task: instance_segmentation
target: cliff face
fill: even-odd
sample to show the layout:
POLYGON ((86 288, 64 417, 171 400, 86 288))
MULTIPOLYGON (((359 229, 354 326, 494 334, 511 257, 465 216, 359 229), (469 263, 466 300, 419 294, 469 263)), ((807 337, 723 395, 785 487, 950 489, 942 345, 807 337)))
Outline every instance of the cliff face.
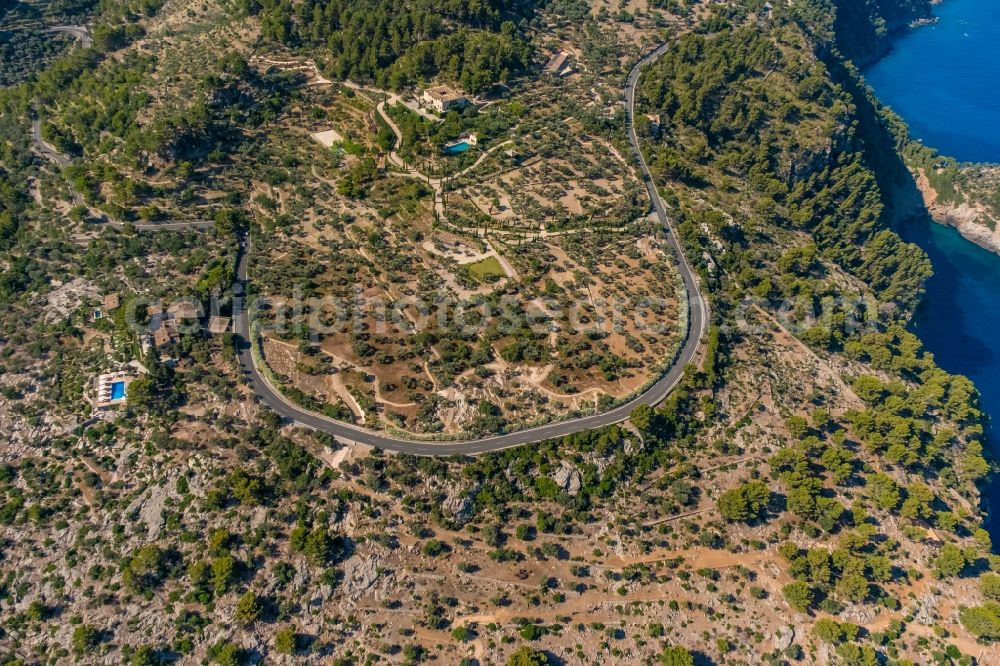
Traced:
POLYGON ((925 207, 935 221, 956 228, 964 238, 1000 255, 1000 175, 1000 166, 968 166, 961 169, 956 182, 940 182, 935 173, 939 171, 934 164, 913 166, 916 183, 922 196, 925 207))
POLYGON ((906 28, 912 22, 930 17, 933 3, 929 0, 833 0, 836 13, 835 29, 837 45, 843 54, 861 67, 873 62, 886 54, 890 48, 890 39, 893 33, 906 28))
MULTIPOLYGON (((885 220, 893 226, 923 211, 922 200, 911 175, 899 152, 896 130, 883 112, 878 101, 859 75, 858 71, 844 55, 841 43, 845 40, 856 40, 859 34, 873 27, 866 19, 858 19, 859 30, 839 29, 832 34, 824 31, 823 26, 811 26, 815 55, 825 66, 831 79, 849 96, 852 113, 847 125, 858 152, 878 183, 885 208, 885 220), (836 42, 838 49, 831 48, 836 42)), ((839 0, 854 9, 867 5, 863 0, 839 0)), ((837 25, 849 23, 838 14, 836 20, 837 25)))
MULTIPOLYGON (((968 240, 1000 255, 1000 168, 980 165, 962 167, 954 175, 954 183, 942 177, 937 154, 911 141, 903 120, 885 113, 871 90, 862 84, 855 72, 827 49, 819 51, 837 81, 849 91, 858 106, 858 133, 867 146, 866 162, 875 174, 885 201, 888 221, 894 225, 916 216, 929 215, 936 222, 954 227, 968 240)), ((930 0, 835 0, 836 14, 833 39, 842 56, 860 67, 879 59, 890 49, 893 33, 904 29, 914 21, 930 17, 933 4, 930 0)))
POLYGON ((817 21, 815 13, 806 23, 814 42, 816 56, 824 62, 833 80, 849 94, 855 109, 853 130, 863 146, 864 162, 875 175, 885 206, 885 220, 896 226, 906 219, 925 212, 923 200, 911 174, 899 153, 901 146, 897 128, 881 109, 880 104, 858 74, 858 68, 873 62, 889 51, 893 35, 913 22, 931 16, 933 0, 833 0, 825 7, 833 16, 817 21))

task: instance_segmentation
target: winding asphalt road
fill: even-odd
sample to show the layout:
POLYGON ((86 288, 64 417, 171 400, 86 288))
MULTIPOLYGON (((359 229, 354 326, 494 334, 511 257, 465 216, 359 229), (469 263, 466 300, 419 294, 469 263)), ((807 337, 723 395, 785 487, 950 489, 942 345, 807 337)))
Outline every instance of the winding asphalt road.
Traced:
POLYGON ((250 322, 244 296, 247 292, 249 239, 245 234, 241 239, 234 289, 234 318, 238 359, 248 383, 260 401, 282 417, 346 440, 388 450, 426 456, 474 455, 537 442, 625 421, 635 407, 641 404, 655 405, 662 401, 680 382, 686 366, 696 358, 707 323, 707 305, 683 251, 640 149, 634 125, 635 90, 642 68, 663 54, 669 46, 664 44, 641 59, 629 73, 625 88, 626 128, 628 139, 656 214, 665 229, 667 239, 678 259, 678 264, 687 295, 688 309, 688 325, 682 347, 672 367, 645 392, 625 404, 603 413, 559 422, 502 435, 463 441, 418 441, 394 437, 386 433, 335 420, 293 404, 276 390, 256 367, 251 349, 250 322))
POLYGON ((31 129, 33 142, 37 152, 42 156, 63 168, 67 167, 71 162, 71 158, 61 153, 53 146, 45 141, 41 135, 41 123, 40 118, 36 116, 32 120, 32 125, 31 129))
POLYGON ((69 34, 79 41, 84 48, 89 47, 92 43, 92 38, 88 27, 76 25, 66 25, 64 26, 54 26, 47 29, 46 32, 60 32, 69 34))

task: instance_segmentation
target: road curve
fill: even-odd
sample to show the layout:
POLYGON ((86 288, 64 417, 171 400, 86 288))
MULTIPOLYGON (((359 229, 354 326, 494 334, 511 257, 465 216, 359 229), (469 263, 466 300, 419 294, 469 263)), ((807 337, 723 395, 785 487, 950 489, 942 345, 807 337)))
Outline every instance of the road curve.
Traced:
POLYGON ((425 456, 474 455, 528 444, 622 422, 628 418, 633 408, 640 404, 655 405, 662 401, 679 383, 686 367, 698 354, 707 321, 707 306, 690 266, 687 261, 640 149, 633 122, 635 89, 642 68, 660 56, 667 48, 666 43, 642 58, 629 73, 625 89, 626 127, 628 139, 656 214, 665 229, 668 240, 676 255, 687 295, 688 309, 688 325, 681 350, 670 369, 646 391, 623 405, 603 413, 549 424, 506 434, 464 441, 420 441, 394 437, 388 434, 330 418, 295 405, 283 396, 268 382, 255 365, 251 348, 250 323, 244 296, 247 292, 249 239, 244 235, 241 240, 234 286, 234 319, 238 360, 249 385, 260 401, 282 417, 343 439, 387 450, 425 456))
POLYGON ((48 28, 45 32, 59 32, 69 34, 79 41, 84 48, 91 46, 92 42, 92 38, 88 27, 79 25, 62 25, 48 28))
POLYGON ((32 134, 32 140, 36 150, 41 156, 53 162, 63 169, 71 163, 70 157, 61 153, 53 146, 45 141, 41 135, 41 123, 40 118, 36 115, 32 120, 31 132, 32 134))

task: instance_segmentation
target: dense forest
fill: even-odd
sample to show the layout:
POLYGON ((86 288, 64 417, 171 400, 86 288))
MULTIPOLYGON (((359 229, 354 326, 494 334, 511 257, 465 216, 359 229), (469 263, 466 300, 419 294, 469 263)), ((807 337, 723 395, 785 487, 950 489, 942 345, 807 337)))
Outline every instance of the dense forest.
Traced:
POLYGON ((844 55, 862 65, 869 63, 885 54, 890 47, 889 40, 893 33, 903 29, 912 22, 930 17, 932 0, 833 0, 836 18, 835 31, 837 45, 844 55))
MULTIPOLYGON (((694 34, 683 37, 655 66, 654 73, 644 81, 644 94, 654 109, 678 128, 671 140, 657 147, 652 165, 665 181, 678 180, 697 186, 709 184, 701 172, 710 165, 730 175, 748 179, 764 196, 755 212, 759 220, 809 231, 823 255, 858 276, 887 301, 912 304, 931 268, 918 248, 904 243, 885 225, 883 198, 856 135, 845 131, 855 110, 855 100, 827 78, 824 67, 785 54, 769 35, 752 28, 725 28, 712 37, 694 34), (786 83, 770 75, 780 68, 790 78, 786 83)), ((770 294, 770 286, 759 293, 770 294)))
MULTIPOLYGON (((778 549, 795 581, 781 590, 792 608, 839 614, 847 604, 875 600, 891 608, 898 602, 885 593, 884 585, 893 579, 891 548, 873 547, 875 530, 825 488, 850 485, 858 471, 856 451, 877 455, 878 465, 902 470, 953 489, 981 484, 991 468, 984 457, 982 417, 975 388, 967 378, 947 375, 904 327, 932 267, 921 249, 903 242, 893 229, 888 183, 898 167, 892 147, 895 120, 879 107, 844 57, 863 59, 881 47, 888 32, 923 14, 927 2, 847 2, 835 13, 827 2, 803 2, 774 17, 771 31, 748 26, 738 13, 709 22, 700 33, 683 36, 652 68, 642 83, 648 110, 660 116, 659 132, 648 139, 654 174, 675 197, 681 231, 707 282, 715 285, 715 312, 733 311, 748 297, 767 308, 787 308, 787 321, 806 314, 798 336, 815 350, 865 364, 871 371, 852 377, 852 389, 865 405, 842 415, 844 430, 832 433, 824 410, 812 424, 796 414, 785 420, 793 439, 768 460, 772 479, 783 484, 787 510, 823 531, 842 531, 844 548, 812 550, 790 541, 778 549), (859 306, 860 290, 833 276, 839 270, 865 284, 881 305, 859 306), (846 324, 860 316, 878 321, 867 333, 846 324), (823 310, 825 321, 810 327, 809 316, 823 310), (857 449, 844 445, 849 436, 856 438, 857 449)), ((873 501, 869 508, 906 520, 905 533, 929 527, 953 534, 960 511, 951 508, 922 480, 901 485, 883 473, 865 472, 863 484, 873 501)), ((988 534, 974 528, 975 545, 946 543, 932 562, 937 579, 970 576, 991 548, 988 534)), ((767 503, 765 486, 752 480, 721 495, 718 510, 731 521, 759 521, 767 503)), ((813 634, 833 646, 844 663, 876 663, 876 649, 854 644, 856 626, 820 619, 813 634)), ((1000 637, 1000 614, 996 578, 984 577, 982 587, 989 604, 962 610, 961 623, 980 639, 1000 637)))
POLYGON ((93 0, 57 0, 53 2, 26 2, 6 1, 0 3, 0 87, 12 85, 29 78, 41 68, 66 50, 74 41, 73 36, 63 33, 45 31, 46 26, 64 25, 84 22, 96 8, 97 2, 93 0))
POLYGON ((396 89, 416 81, 427 81, 438 77, 457 83, 470 92, 481 92, 497 82, 506 82, 530 64, 532 49, 516 26, 530 15, 530 3, 502 1, 453 0, 446 2, 431 0, 379 0, 369 3, 359 3, 348 0, 310 0, 294 4, 286 0, 265 0, 261 6, 249 3, 248 11, 260 11, 263 39, 291 47, 304 46, 321 49, 321 60, 335 78, 371 81, 396 89))

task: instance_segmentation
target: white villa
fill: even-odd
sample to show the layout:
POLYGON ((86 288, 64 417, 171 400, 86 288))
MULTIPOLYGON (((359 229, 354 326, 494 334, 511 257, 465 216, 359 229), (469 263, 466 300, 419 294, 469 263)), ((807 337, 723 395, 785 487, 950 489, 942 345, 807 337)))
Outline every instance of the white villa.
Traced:
POLYGON ((459 109, 467 106, 471 103, 466 96, 447 86, 442 85, 429 88, 424 91, 423 99, 427 105, 441 113, 444 113, 452 109, 459 109))

